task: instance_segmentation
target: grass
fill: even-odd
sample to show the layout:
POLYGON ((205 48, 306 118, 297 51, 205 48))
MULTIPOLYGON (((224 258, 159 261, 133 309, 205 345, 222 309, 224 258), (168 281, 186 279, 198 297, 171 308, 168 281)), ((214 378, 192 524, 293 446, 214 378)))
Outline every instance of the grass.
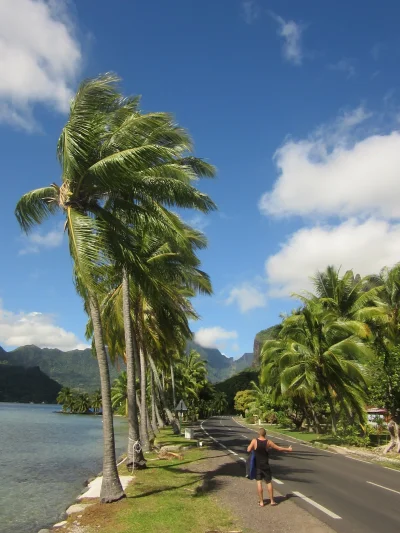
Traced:
MULTIPOLYGON (((170 428, 164 428, 160 430, 160 431, 155 440, 155 445, 158 446, 182 445, 185 446, 197 446, 197 441, 193 440, 185 439, 184 435, 174 435, 170 428)), ((182 429, 184 433, 184 428, 182 428, 182 429)))
MULTIPOLYGON (((225 508, 219 506, 214 493, 202 491, 203 474, 198 472, 193 467, 197 461, 206 460, 210 451, 202 448, 195 448, 184 452, 184 458, 179 460, 159 460, 154 453, 146 455, 148 468, 134 473, 135 478, 126 491, 127 498, 119 502, 109 505, 96 504, 87 509, 79 520, 82 526, 89 526, 90 531, 100 531, 104 533, 148 533, 154 531, 158 533, 204 533, 212 531, 228 531, 238 529, 236 521, 225 508)), ((161 431, 158 442, 180 444, 189 441, 173 435, 169 428, 161 431)), ((129 475, 126 466, 122 464, 119 475, 129 475)))

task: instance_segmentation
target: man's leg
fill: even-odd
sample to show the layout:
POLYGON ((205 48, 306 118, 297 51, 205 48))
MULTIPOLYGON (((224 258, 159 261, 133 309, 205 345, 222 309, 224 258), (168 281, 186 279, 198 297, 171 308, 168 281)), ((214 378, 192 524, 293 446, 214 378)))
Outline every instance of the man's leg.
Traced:
POLYGON ((275 501, 274 500, 273 487, 272 480, 271 482, 267 482, 267 487, 270 498, 271 505, 276 505, 275 501))
POLYGON ((259 504, 260 506, 264 506, 263 495, 262 481, 261 480, 257 480, 257 489, 259 500, 259 504))

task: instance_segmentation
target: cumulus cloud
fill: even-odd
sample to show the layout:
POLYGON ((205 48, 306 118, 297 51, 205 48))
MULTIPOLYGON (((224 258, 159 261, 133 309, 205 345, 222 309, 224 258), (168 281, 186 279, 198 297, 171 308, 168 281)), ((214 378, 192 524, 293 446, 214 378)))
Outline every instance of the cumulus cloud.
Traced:
POLYGON ((210 222, 210 218, 205 215, 198 213, 199 214, 195 214, 192 218, 187 221, 187 224, 200 231, 203 232, 206 227, 209 226, 210 222))
POLYGON ((303 27, 299 24, 292 20, 285 20, 280 16, 271 12, 271 16, 278 24, 277 34, 283 39, 283 45, 282 52, 285 59, 289 62, 295 65, 301 65, 303 60, 302 37, 303 27))
POLYGON ((81 53, 79 44, 75 36, 74 26, 68 12, 68 0, 0 0, 0 122, 9 123, 28 130, 35 129, 35 124, 31 108, 36 104, 45 104, 60 112, 67 112, 72 93, 71 86, 74 82, 81 63, 81 53))
POLYGON ((327 67, 331 70, 341 72, 345 74, 347 78, 351 78, 355 76, 356 72, 356 71, 353 60, 346 58, 339 60, 337 63, 331 64, 327 67))
POLYGON ((54 248, 60 246, 62 242, 63 238, 63 231, 60 227, 47 232, 48 233, 33 232, 30 234, 22 237, 24 243, 23 247, 19 250, 19 255, 24 255, 32 253, 38 253, 41 249, 45 249, 54 248))
POLYGON ((337 226, 324 225, 308 228, 302 228, 289 237, 278 253, 268 258, 265 265, 267 277, 270 288, 269 293, 270 297, 283 297, 288 296, 292 293, 311 289, 311 284, 309 278, 318 270, 324 270, 329 264, 341 268, 341 272, 351 269, 362 276, 372 273, 377 273, 385 266, 392 266, 399 261, 400 239, 400 224, 392 224, 387 221, 372 218, 361 222, 355 219, 348 220, 337 226))
POLYGON ((56 348, 61 350, 84 349, 88 347, 88 345, 79 340, 75 334, 67 331, 55 324, 55 320, 53 316, 48 314, 43 314, 39 312, 24 312, 14 313, 4 309, 0 299, 0 345, 7 347, 14 347, 33 344, 39 347, 56 348))
POLYGON ((276 151, 274 158, 279 174, 273 189, 262 196, 259 206, 263 214, 280 216, 286 215, 339 216, 343 217, 372 215, 393 218, 400 218, 400 205, 398 201, 400 193, 400 131, 393 131, 388 133, 367 135, 357 128, 372 115, 361 106, 352 112, 342 115, 333 126, 320 128, 307 139, 295 140, 289 139, 276 151))
POLYGON ((236 303, 239 307, 241 313, 245 313, 250 310, 256 308, 264 307, 266 304, 266 295, 257 288, 248 283, 244 283, 238 287, 234 287, 230 292, 229 296, 226 301, 227 305, 236 303))
POLYGON ((250 25, 251 24, 256 20, 257 20, 260 14, 260 8, 258 4, 257 0, 245 0, 243 1, 242 2, 242 11, 243 17, 246 23, 250 25))
POLYGON ((217 348, 224 349, 225 345, 225 341, 238 338, 238 335, 236 331, 230 331, 218 326, 207 328, 201 328, 195 333, 194 338, 195 342, 204 347, 209 348, 217 348))

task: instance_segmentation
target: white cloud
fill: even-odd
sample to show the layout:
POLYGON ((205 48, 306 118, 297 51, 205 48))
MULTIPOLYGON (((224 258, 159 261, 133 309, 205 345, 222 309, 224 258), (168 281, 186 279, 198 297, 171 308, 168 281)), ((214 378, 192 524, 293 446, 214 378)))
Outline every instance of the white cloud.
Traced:
POLYGON ((245 313, 250 310, 256 308, 264 307, 266 304, 266 295, 261 291, 257 288, 248 283, 244 283, 238 287, 234 287, 230 292, 229 296, 225 303, 230 304, 237 303, 239 307, 241 313, 245 313))
POLYGON ((351 78, 355 76, 356 72, 355 66, 354 65, 353 60, 344 58, 334 64, 330 64, 328 67, 329 69, 335 71, 342 72, 347 75, 346 76, 347 78, 351 78))
POLYGON ((33 232, 30 234, 22 237, 24 244, 23 248, 19 251, 19 255, 23 255, 33 253, 38 253, 42 249, 46 249, 58 247, 62 244, 63 236, 63 232, 61 228, 58 228, 43 234, 39 232, 33 232))
POLYGON ((321 226, 300 229, 292 235, 282 246, 280 251, 266 260, 266 267, 267 279, 270 287, 269 296, 274 297, 288 297, 291 293, 311 289, 309 277, 314 275, 317 270, 324 270, 329 264, 341 268, 341 272, 351 269, 362 276, 373 273, 378 273, 383 266, 392 266, 400 260, 400 224, 391 224, 387 221, 371 218, 362 222, 352 219, 348 220, 337 226, 321 226))
POLYGON ((211 348, 218 348, 223 349, 225 345, 224 341, 232 339, 237 339, 238 335, 236 331, 230 331, 218 326, 208 328, 201 328, 195 333, 194 338, 195 342, 204 347, 211 348))
POLYGON ((242 9, 243 17, 246 23, 250 25, 251 24, 256 20, 257 20, 260 14, 260 9, 257 0, 246 0, 242 1, 242 9))
POLYGON ((287 61, 296 65, 301 65, 303 60, 302 37, 303 27, 292 20, 285 21, 281 16, 271 12, 270 14, 279 25, 277 33, 279 36, 283 38, 283 56, 287 61))
POLYGON ((81 63, 81 50, 74 34, 74 26, 68 14, 68 0, 0 0, 0 122, 10 123, 28 130, 35 129, 32 108, 34 104, 46 104, 60 112, 67 112, 72 93, 71 86, 74 82, 81 63))
POLYGON ((279 174, 272 191, 265 193, 260 200, 259 206, 262 212, 267 215, 358 216, 373 215, 388 218, 400 218, 400 205, 398 201, 400 194, 400 131, 383 134, 372 133, 368 136, 360 129, 365 127, 364 123, 371 115, 361 106, 352 112, 342 115, 332 126, 319 128, 310 138, 296 141, 289 139, 276 151, 274 158, 279 174))
POLYGON ((0 299, 0 345, 8 347, 14 347, 33 344, 39 347, 58 348, 62 350, 84 349, 89 346, 80 341, 74 333, 65 330, 54 323, 54 316, 37 312, 24 313, 26 312, 13 313, 2 308, 2 303, 0 299))
POLYGON ((198 230, 202 232, 210 223, 210 218, 205 215, 201 214, 195 214, 192 218, 187 221, 187 224, 198 230))

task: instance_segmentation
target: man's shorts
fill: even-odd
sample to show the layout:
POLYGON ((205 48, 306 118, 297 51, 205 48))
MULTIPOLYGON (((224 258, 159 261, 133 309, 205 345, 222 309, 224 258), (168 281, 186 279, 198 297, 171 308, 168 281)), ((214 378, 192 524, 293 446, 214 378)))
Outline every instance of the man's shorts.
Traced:
POLYGON ((269 466, 265 467, 256 469, 256 479, 257 481, 264 480, 269 484, 272 480, 272 476, 271 471, 269 466))

